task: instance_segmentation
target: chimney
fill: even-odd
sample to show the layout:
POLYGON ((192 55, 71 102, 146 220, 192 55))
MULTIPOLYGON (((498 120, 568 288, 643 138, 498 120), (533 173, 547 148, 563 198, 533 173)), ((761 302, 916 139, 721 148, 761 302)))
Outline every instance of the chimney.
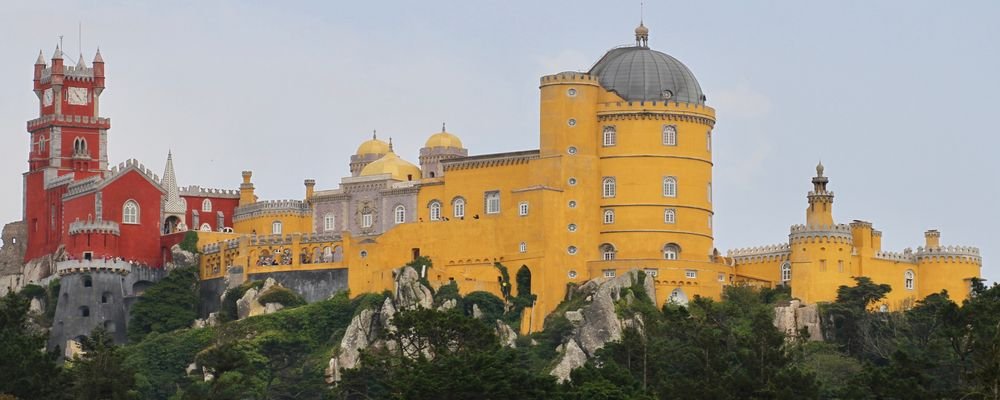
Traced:
POLYGON ((928 249, 935 249, 940 247, 940 232, 937 230, 929 230, 925 232, 925 243, 926 241, 925 247, 928 249))
POLYGON ((305 200, 308 201, 313 197, 314 192, 315 180, 313 179, 305 179, 304 184, 306 189, 305 196, 305 200))

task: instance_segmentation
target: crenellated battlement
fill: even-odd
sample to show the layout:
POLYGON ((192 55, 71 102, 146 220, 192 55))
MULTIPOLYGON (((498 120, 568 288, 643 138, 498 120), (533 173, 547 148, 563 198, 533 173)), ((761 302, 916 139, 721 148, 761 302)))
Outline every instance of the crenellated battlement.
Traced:
POLYGON ((180 188, 179 192, 181 196, 203 197, 226 198, 239 198, 240 194, 238 190, 207 188, 202 188, 197 185, 190 185, 185 188, 180 188))
POLYGON ((917 259, 910 248, 907 248, 902 252, 880 251, 875 253, 872 258, 883 260, 898 262, 912 263, 916 263, 917 259))
POLYGON ((726 254, 727 258, 731 258, 737 262, 743 263, 765 261, 779 259, 786 259, 791 253, 791 246, 788 244, 775 244, 771 245, 753 247, 732 249, 728 250, 726 254))
POLYGON ((967 246, 940 246, 942 247, 930 248, 919 247, 914 254, 915 259, 920 262, 962 262, 973 263, 981 265, 982 261, 980 251, 977 247, 967 246))
POLYGON ((81 234, 90 234, 94 233, 103 234, 111 234, 116 236, 120 236, 120 225, 116 222, 107 220, 85 221, 77 220, 69 224, 68 232, 70 235, 81 234))
MULTIPOLYGON (((63 70, 62 75, 68 80, 89 81, 95 79, 94 69, 83 64, 72 66, 63 66, 63 70)), ((52 66, 42 69, 41 73, 40 82, 43 83, 47 83, 51 81, 52 72, 52 66)))
POLYGON ((791 226, 789 237, 791 242, 824 240, 850 243, 853 239, 851 226, 846 224, 822 225, 806 225, 799 224, 791 226))
POLYGON ((540 79, 540 85, 542 86, 554 84, 573 83, 586 83, 595 85, 599 85, 598 78, 582 72, 566 71, 555 74, 543 76, 540 79))
POLYGON ((71 260, 61 261, 56 264, 56 271, 58 275, 63 276, 68 274, 79 273, 108 272, 117 273, 124 275, 131 273, 133 265, 125 260, 116 260, 96 259, 94 260, 71 260))
POLYGON ((252 204, 237 207, 234 213, 234 221, 240 221, 257 216, 268 215, 279 215, 288 214, 298 216, 310 216, 312 211, 309 204, 301 200, 268 200, 264 201, 259 201, 252 204))
POLYGON ((71 124, 83 127, 92 127, 102 129, 110 129, 110 118, 76 115, 54 114, 47 115, 31 120, 27 121, 27 130, 32 131, 55 122, 71 124))

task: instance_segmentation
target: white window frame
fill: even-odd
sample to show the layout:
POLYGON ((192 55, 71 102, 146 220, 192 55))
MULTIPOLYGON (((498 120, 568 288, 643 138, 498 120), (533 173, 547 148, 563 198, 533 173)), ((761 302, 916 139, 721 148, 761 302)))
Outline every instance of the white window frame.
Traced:
POLYGON ((458 197, 453 200, 453 217, 458 218, 464 218, 465 214, 465 207, 466 203, 464 198, 458 197))
POLYGON ((662 138, 663 145, 668 146, 677 146, 677 129, 676 125, 663 125, 662 138))
POLYGON ((915 274, 912 270, 908 270, 904 272, 904 286, 906 290, 914 290, 915 284, 915 274))
POLYGON ((667 208, 664 212, 664 223, 669 224, 675 224, 676 222, 676 210, 672 208, 667 208))
POLYGON ((201 207, 201 211, 204 212, 211 212, 212 210, 212 204, 211 200, 207 198, 203 200, 201 207))
POLYGON ((432 221, 437 221, 441 220, 441 207, 442 207, 440 202, 435 200, 430 203, 429 208, 429 219, 432 221))
POLYGON ((780 265, 780 274, 781 282, 785 283, 791 281, 791 263, 786 262, 780 265))
POLYGON ((616 127, 612 125, 610 126, 604 126, 603 130, 602 139, 603 147, 611 147, 616 145, 616 127))
POLYGON ((686 269, 685 272, 685 278, 688 279, 697 279, 697 270, 691 269, 686 269))
POLYGON ((600 249, 603 262, 604 261, 613 261, 616 257, 616 250, 614 246, 610 244, 603 244, 600 249))
POLYGON ((283 223, 280 221, 273 221, 272 224, 272 234, 278 235, 282 234, 283 228, 283 223))
POLYGON ((608 209, 604 211, 604 224, 613 224, 615 221, 615 213, 613 209, 608 209))
POLYGON ((370 211, 363 211, 361 217, 361 228, 371 228, 374 224, 374 214, 370 211))
POLYGON ((677 178, 673 176, 667 176, 663 178, 663 196, 673 198, 677 197, 677 178))
POLYGON ((607 269, 603 270, 603 276, 606 278, 614 278, 616 275, 616 270, 612 269, 607 269))
POLYGON ((206 223, 202 223, 199 229, 199 231, 204 232, 211 232, 212 230, 210 224, 206 223))
POLYGON ((140 218, 140 209, 139 204, 135 200, 129 199, 123 204, 122 213, 122 224, 139 224, 140 218))
POLYGON ((671 243, 664 246, 662 252, 663 252, 663 256, 665 260, 675 260, 679 259, 680 248, 675 244, 671 243))
POLYGON ((654 268, 647 268, 643 270, 646 274, 648 276, 655 278, 658 276, 658 269, 654 268))
POLYGON ((519 247, 519 252, 522 253, 526 253, 527 251, 527 247, 526 242, 520 242, 519 247))
POLYGON ((401 224, 406 222, 406 208, 402 205, 397 205, 394 209, 394 224, 401 224))
POLYGON ((326 213, 324 216, 324 231, 331 231, 335 230, 335 218, 333 213, 326 213))
POLYGON ((498 191, 485 192, 485 214, 499 214, 501 205, 500 192, 498 191))
POLYGON ((604 177, 602 180, 602 198, 612 198, 616 197, 616 179, 613 177, 604 177))
POLYGON ((524 201, 519 203, 519 215, 522 216, 527 216, 528 214, 529 209, 529 205, 527 201, 524 201))

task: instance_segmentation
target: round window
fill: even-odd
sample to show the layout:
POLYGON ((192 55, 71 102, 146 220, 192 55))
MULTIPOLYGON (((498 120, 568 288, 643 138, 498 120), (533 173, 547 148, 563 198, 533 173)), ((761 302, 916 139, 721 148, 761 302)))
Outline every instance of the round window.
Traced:
POLYGON ((567 90, 567 95, 571 97, 572 97, 576 96, 577 92, 578 91, 574 88, 571 88, 567 90))
POLYGON ((577 276, 577 272, 574 270, 570 270, 568 273, 568 277, 571 279, 575 279, 577 276))
POLYGON ((569 185, 574 186, 577 184, 577 179, 572 177, 568 179, 568 183, 569 185))
POLYGON ((568 203, 568 207, 571 208, 575 208, 577 204, 578 203, 574 200, 570 200, 568 203))
POLYGON ((569 232, 575 232, 577 229, 577 225, 572 223, 568 225, 568 228, 569 232))
POLYGON ((575 126, 577 122, 575 119, 571 118, 572 119, 569 119, 567 123, 571 127, 575 126))
POLYGON ((575 255, 577 252, 577 247, 575 246, 570 246, 567 248, 567 252, 572 255, 575 255))
POLYGON ((362 250, 360 253, 360 257, 365 258, 369 255, 368 254, 367 250, 362 250))
POLYGON ((567 150, 568 154, 572 155, 576 154, 578 150, 577 149, 575 146, 570 146, 567 150))

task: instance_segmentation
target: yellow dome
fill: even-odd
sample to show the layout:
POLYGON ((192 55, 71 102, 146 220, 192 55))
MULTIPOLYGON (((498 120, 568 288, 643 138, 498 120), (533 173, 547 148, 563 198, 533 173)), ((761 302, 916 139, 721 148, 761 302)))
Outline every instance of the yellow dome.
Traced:
POLYGON ((440 147, 463 148, 461 140, 456 136, 445 131, 445 128, 443 124, 441 132, 433 134, 425 143, 426 148, 440 147))
POLYGON ((372 162, 363 168, 360 174, 362 176, 370 176, 382 174, 391 174, 392 178, 397 180, 404 181, 417 180, 421 178, 421 170, 416 166, 398 157, 395 153, 390 151, 377 160, 372 162))
POLYGON ((388 153, 391 151, 389 144, 385 142, 373 137, 373 138, 362 143, 358 148, 355 154, 361 156, 361 155, 376 154, 380 155, 388 153))

